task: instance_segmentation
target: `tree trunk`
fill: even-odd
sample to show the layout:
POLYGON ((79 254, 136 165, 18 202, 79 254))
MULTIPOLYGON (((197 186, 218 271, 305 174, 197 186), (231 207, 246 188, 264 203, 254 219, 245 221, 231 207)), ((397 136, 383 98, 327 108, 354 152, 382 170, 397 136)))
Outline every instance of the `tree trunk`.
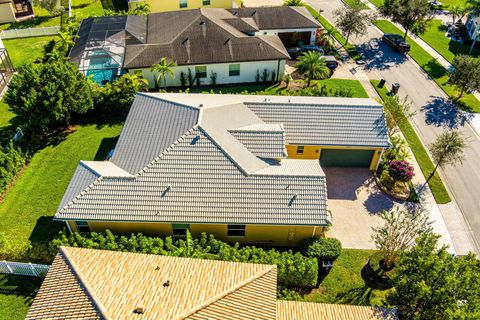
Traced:
POLYGON ((307 87, 310 87, 311 80, 310 77, 307 77, 307 87))
POLYGON ((466 88, 462 87, 460 93, 461 94, 457 97, 456 101, 457 99, 457 101, 461 99, 464 93, 465 89, 466 88))
POLYGON ((404 41, 406 41, 406 39, 408 32, 408 28, 405 28, 404 38, 403 36, 404 41))
POLYGON ((349 38, 350 34, 350 33, 351 32, 347 33, 346 41, 345 45, 349 44, 348 43, 349 38))
POLYGON ((434 168, 434 169, 427 179, 425 183, 423 184, 418 193, 419 196, 424 189, 428 183, 429 181, 434 175, 437 169, 441 162, 440 160, 435 167, 434 168))

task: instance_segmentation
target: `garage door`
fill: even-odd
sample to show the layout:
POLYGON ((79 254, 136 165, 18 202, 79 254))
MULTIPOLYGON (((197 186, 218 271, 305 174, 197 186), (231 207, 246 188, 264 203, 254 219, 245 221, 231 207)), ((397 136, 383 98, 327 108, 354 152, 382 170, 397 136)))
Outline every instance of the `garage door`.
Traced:
POLYGON ((369 167, 375 150, 352 150, 330 149, 322 149, 321 152, 320 162, 322 166, 329 167, 369 167))
POLYGON ((287 47, 291 47, 296 46, 301 42, 304 44, 310 44, 311 32, 279 32, 278 35, 283 44, 287 47))

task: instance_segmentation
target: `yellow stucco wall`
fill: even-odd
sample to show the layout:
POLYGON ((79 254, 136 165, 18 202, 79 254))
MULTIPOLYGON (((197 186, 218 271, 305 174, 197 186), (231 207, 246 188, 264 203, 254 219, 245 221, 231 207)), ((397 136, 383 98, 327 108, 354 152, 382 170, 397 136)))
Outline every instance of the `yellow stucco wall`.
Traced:
MULTIPOLYGON (((202 0, 187 0, 187 8, 180 8, 180 0, 145 0, 145 2, 149 4, 151 13, 160 12, 172 11, 179 10, 196 9, 205 7, 206 8, 222 8, 229 9, 233 7, 241 7, 241 0, 210 0, 210 5, 204 5, 202 0)), ((130 2, 129 6, 131 9, 135 8, 136 2, 130 2)))
POLYGON ((364 150, 374 150, 376 151, 373 156, 369 168, 371 170, 376 170, 382 153, 383 148, 374 148, 356 147, 334 146, 304 146, 304 152, 300 154, 297 153, 298 147, 297 145, 286 145, 287 152, 288 158, 301 159, 320 159, 322 149, 341 149, 364 150))
MULTIPOLYGON (((204 232, 215 235, 216 238, 227 242, 254 242, 273 241, 274 244, 280 246, 294 246, 298 245, 300 241, 313 235, 324 236, 324 227, 300 226, 280 226, 258 225, 246 225, 245 232, 245 237, 227 237, 227 225, 213 224, 190 224, 190 229, 193 236, 198 237, 204 232)), ((163 237, 172 235, 172 225, 169 223, 144 223, 122 222, 88 222, 91 231, 102 231, 109 229, 114 233, 125 234, 141 232, 146 235, 159 236, 163 237)), ((72 221, 68 222, 72 231, 78 231, 75 222, 72 221)))
POLYGON ((4 4, 0 4, 0 23, 5 23, 12 22, 16 21, 16 19, 13 8, 11 4, 12 3, 2 3, 4 4))

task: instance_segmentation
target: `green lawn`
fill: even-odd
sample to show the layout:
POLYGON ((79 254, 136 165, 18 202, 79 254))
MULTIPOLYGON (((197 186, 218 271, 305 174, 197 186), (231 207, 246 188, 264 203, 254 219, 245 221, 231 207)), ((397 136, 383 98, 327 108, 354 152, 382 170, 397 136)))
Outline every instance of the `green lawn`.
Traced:
MULTIPOLYGON (((419 37, 427 43, 438 52, 447 60, 452 63, 456 55, 465 54, 469 54, 470 48, 471 47, 459 42, 452 41, 445 36, 446 31, 446 27, 443 25, 441 20, 432 20, 424 34, 419 37)), ((478 48, 474 48, 472 55, 477 57, 480 56, 480 51, 478 48)))
MULTIPOLYGON (((400 128, 421 168, 424 177, 428 177, 434 169, 434 165, 431 160, 427 152, 411 124, 407 121, 400 128)), ((451 199, 438 173, 436 173, 429 182, 430 188, 437 203, 442 204, 449 203, 451 199)), ((379 88, 378 87, 379 80, 371 80, 372 84, 382 98, 385 99, 388 93, 387 87, 379 88)))
POLYGON ((359 2, 356 0, 342 0, 345 4, 352 7, 356 5, 358 5, 363 9, 368 9, 369 7, 365 4, 363 2, 359 2))
POLYGON ((24 319, 33 300, 44 278, 0 274, 0 320, 20 320, 24 319))
MULTIPOLYGON (((455 98, 459 95, 459 91, 454 86, 447 84, 448 79, 447 70, 441 65, 427 52, 409 37, 406 38, 411 47, 409 54, 423 69, 445 92, 450 98, 455 98)), ((458 106, 464 110, 480 113, 480 102, 471 94, 467 94, 457 102, 458 106)), ((395 26, 390 22, 386 20, 375 20, 375 25, 385 33, 394 33, 403 35, 403 33, 395 26)))
POLYGON ((344 36, 329 22, 322 16, 312 7, 308 5, 304 6, 307 8, 314 18, 315 17, 326 30, 330 30, 332 32, 332 36, 341 44, 348 53, 352 59, 357 60, 363 59, 362 58, 356 49, 351 44, 347 42, 344 36))
MULTIPOLYGON (((44 56, 44 48, 51 40, 55 39, 55 36, 49 36, 45 37, 39 37, 23 38, 7 40, 3 40, 15 68, 17 68, 25 64, 29 64, 44 56)), ((32 28, 39 27, 57 26, 60 25, 60 17, 52 17, 47 10, 37 6, 36 5, 35 10, 36 15, 34 19, 24 21, 17 23, 13 23, 0 25, 0 29, 32 28)), ((103 8, 100 0, 72 0, 72 9, 75 15, 82 19, 86 18, 93 15, 103 15, 103 8)))
POLYGON ((384 0, 369 0, 372 4, 376 6, 377 8, 383 6, 384 2, 384 0))
MULTIPOLYGON (((248 93, 256 93, 261 92, 268 95, 278 95, 285 94, 285 86, 257 84, 259 85, 228 86, 211 88, 207 87, 199 88, 193 87, 189 89, 189 92, 198 93, 208 93, 213 92, 213 93, 236 94, 247 92, 248 93)), ((351 90, 354 98, 368 98, 368 95, 362 85, 358 80, 342 79, 331 78, 329 79, 312 81, 312 84, 320 84, 325 85, 327 89, 335 90, 342 88, 346 88, 351 90)))
POLYGON ((334 264, 334 266, 320 284, 319 288, 314 290, 303 298, 305 301, 325 303, 336 303, 360 305, 372 305, 377 306, 381 305, 387 291, 374 289, 367 284, 362 277, 362 270, 366 264, 369 258, 375 251, 367 250, 343 249, 341 254, 334 264))
POLYGON ((23 251, 30 240, 33 244, 49 240, 56 235, 63 226, 63 224, 51 221, 53 216, 75 169, 80 160, 103 160, 108 152, 113 148, 122 127, 119 125, 98 127, 94 124, 93 125, 79 126, 75 132, 67 135, 64 141, 60 141, 57 145, 48 146, 35 154, 27 168, 19 178, 11 190, 9 190, 0 208, 0 232, 4 232, 8 247, 5 252, 13 259, 23 251))

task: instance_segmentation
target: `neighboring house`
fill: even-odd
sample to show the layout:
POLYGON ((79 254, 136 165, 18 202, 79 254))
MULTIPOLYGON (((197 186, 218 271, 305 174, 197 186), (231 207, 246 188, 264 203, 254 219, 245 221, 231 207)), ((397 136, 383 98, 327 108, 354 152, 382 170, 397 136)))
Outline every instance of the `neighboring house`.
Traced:
POLYGON ((26 0, 25 1, 19 0, 16 1, 12 0, 0 0, 0 23, 8 23, 13 22, 24 19, 33 17, 34 15, 33 7, 30 1, 26 0))
POLYGON ((101 68, 107 75, 97 77, 96 82, 109 81, 122 73, 121 68, 131 73, 141 72, 149 82, 151 88, 155 88, 155 74, 150 68, 164 58, 177 63, 178 67, 173 67, 174 77, 168 76, 166 80, 167 86, 179 86, 189 78, 199 78, 201 85, 218 84, 251 83, 259 81, 266 72, 266 81, 277 81, 284 73, 286 60, 290 58, 285 47, 299 43, 315 43, 316 30, 321 26, 304 7, 271 7, 250 9, 201 9, 150 14, 146 17, 102 17, 85 19, 79 30, 79 36, 70 56, 85 75, 101 68), (212 81, 212 74, 217 79, 212 81))
POLYGON ((13 65, 11 61, 7 51, 1 39, 0 40, 0 98, 1 98, 13 74, 14 70, 13 65))
POLYGON ((66 222, 71 231, 102 231, 109 229, 118 233, 142 232, 147 234, 185 236, 187 230, 197 237, 203 232, 211 233, 224 241, 248 243, 264 243, 294 247, 304 238, 323 235, 324 229, 332 223, 327 208, 326 179, 318 158, 322 161, 324 153, 328 154, 326 165, 343 166, 353 163, 340 157, 356 157, 361 149, 376 149, 368 163, 362 165, 376 167, 382 150, 389 146, 383 106, 369 99, 241 95, 175 94, 148 94, 140 93, 136 96, 110 161, 82 161, 78 166, 67 189, 54 219, 66 222), (307 159, 292 159, 309 150, 311 144, 319 151, 307 159), (329 152, 334 150, 339 151, 335 158, 329 152))
POLYGON ((376 307, 328 304, 277 300, 277 266, 271 265, 199 259, 66 247, 61 247, 48 272, 26 316, 26 320, 89 319, 151 319, 272 320, 397 320, 396 310, 376 307))
POLYGON ((467 20, 465 24, 467 31, 471 40, 475 40, 480 41, 480 16, 479 16, 471 14, 467 16, 467 20))
POLYGON ((222 8, 226 9, 237 8, 241 7, 242 0, 160 0, 127 0, 130 9, 134 9, 138 3, 144 3, 149 4, 150 12, 154 13, 189 9, 210 8, 222 8))

